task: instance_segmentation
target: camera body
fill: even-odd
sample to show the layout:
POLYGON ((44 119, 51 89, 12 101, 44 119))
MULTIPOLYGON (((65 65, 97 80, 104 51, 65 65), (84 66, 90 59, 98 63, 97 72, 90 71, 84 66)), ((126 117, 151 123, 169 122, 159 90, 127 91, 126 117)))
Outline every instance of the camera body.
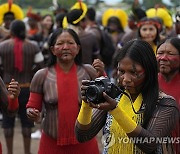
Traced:
POLYGON ((88 101, 94 103, 94 104, 98 104, 104 102, 105 102, 105 100, 103 96, 103 92, 106 92, 111 98, 115 98, 120 95, 121 91, 116 85, 111 82, 110 83, 110 79, 106 77, 98 77, 100 78, 96 78, 94 81, 90 81, 89 85, 85 92, 85 95, 88 101))

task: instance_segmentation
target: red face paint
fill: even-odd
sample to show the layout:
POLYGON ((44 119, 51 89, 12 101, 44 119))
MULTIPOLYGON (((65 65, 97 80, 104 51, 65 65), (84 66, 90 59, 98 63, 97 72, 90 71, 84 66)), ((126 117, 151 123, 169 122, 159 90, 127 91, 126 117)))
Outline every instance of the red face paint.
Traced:
POLYGON ((166 65, 172 68, 178 68, 179 66, 180 61, 179 56, 171 56, 165 55, 167 56, 158 56, 157 59, 159 63, 159 65, 166 65))
POLYGON ((156 55, 158 63, 160 72, 163 73, 167 74, 173 72, 177 70, 179 70, 180 64, 180 59, 178 50, 172 45, 169 43, 166 43, 162 44, 159 48, 157 52, 157 57, 156 55))
POLYGON ((139 93, 144 82, 145 78, 145 72, 144 68, 140 65, 136 63, 133 62, 130 58, 126 57, 123 59, 122 59, 120 63, 119 63, 117 75, 118 75, 119 84, 125 88, 125 89, 129 91, 129 93, 134 94, 139 93))
POLYGON ((58 57, 61 61, 70 61, 74 60, 79 51, 79 47, 72 36, 72 35, 67 32, 63 32, 62 34, 58 36, 55 44, 52 50, 53 54, 58 57))

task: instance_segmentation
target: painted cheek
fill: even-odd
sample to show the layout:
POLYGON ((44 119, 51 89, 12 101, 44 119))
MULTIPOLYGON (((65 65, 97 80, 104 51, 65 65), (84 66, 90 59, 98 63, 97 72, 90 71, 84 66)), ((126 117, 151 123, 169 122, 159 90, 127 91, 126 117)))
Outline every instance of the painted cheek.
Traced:
POLYGON ((141 73, 140 71, 136 79, 134 79, 134 86, 137 87, 142 85, 145 79, 145 72, 144 69, 141 73))
POLYGON ((157 60, 160 61, 161 60, 168 61, 169 60, 168 56, 157 56, 157 60))
POLYGON ((57 46, 53 49, 55 49, 56 52, 58 49, 58 51, 62 49, 62 47, 57 46))
POLYGON ((59 54, 62 49, 63 48, 58 46, 54 48, 55 52, 59 54))
POLYGON ((172 56, 174 57, 170 57, 168 58, 170 62, 172 68, 176 68, 179 67, 180 61, 179 57, 177 56, 172 56))

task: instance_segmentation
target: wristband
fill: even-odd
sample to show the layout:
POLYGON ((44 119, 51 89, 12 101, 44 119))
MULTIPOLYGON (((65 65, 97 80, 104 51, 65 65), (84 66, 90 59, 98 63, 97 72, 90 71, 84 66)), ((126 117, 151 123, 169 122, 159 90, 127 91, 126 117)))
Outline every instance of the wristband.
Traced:
POLYGON ((18 99, 17 98, 15 99, 11 99, 8 95, 8 109, 9 111, 13 111, 17 110, 19 106, 18 99))
POLYGON ((90 104, 88 104, 83 101, 82 102, 82 103, 80 111, 78 115, 78 118, 77 119, 79 123, 83 125, 87 125, 90 124, 92 115, 92 108, 88 105, 90 104))
POLYGON ((118 105, 115 109, 109 112, 114 118, 126 133, 131 133, 137 126, 136 122, 131 119, 126 112, 124 112, 118 105))

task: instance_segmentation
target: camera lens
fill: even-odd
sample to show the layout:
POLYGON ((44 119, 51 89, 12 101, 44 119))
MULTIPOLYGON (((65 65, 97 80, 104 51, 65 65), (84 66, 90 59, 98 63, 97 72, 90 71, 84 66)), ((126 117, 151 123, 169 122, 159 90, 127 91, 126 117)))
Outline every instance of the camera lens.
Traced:
POLYGON ((98 88, 94 86, 89 86, 87 90, 86 91, 86 95, 87 99, 91 102, 95 102, 93 101, 97 100, 98 96, 98 88))
POLYGON ((88 87, 86 91, 86 96, 88 101, 93 102, 95 104, 99 102, 100 99, 101 101, 102 97, 103 88, 98 87, 94 85, 92 85, 88 87))

